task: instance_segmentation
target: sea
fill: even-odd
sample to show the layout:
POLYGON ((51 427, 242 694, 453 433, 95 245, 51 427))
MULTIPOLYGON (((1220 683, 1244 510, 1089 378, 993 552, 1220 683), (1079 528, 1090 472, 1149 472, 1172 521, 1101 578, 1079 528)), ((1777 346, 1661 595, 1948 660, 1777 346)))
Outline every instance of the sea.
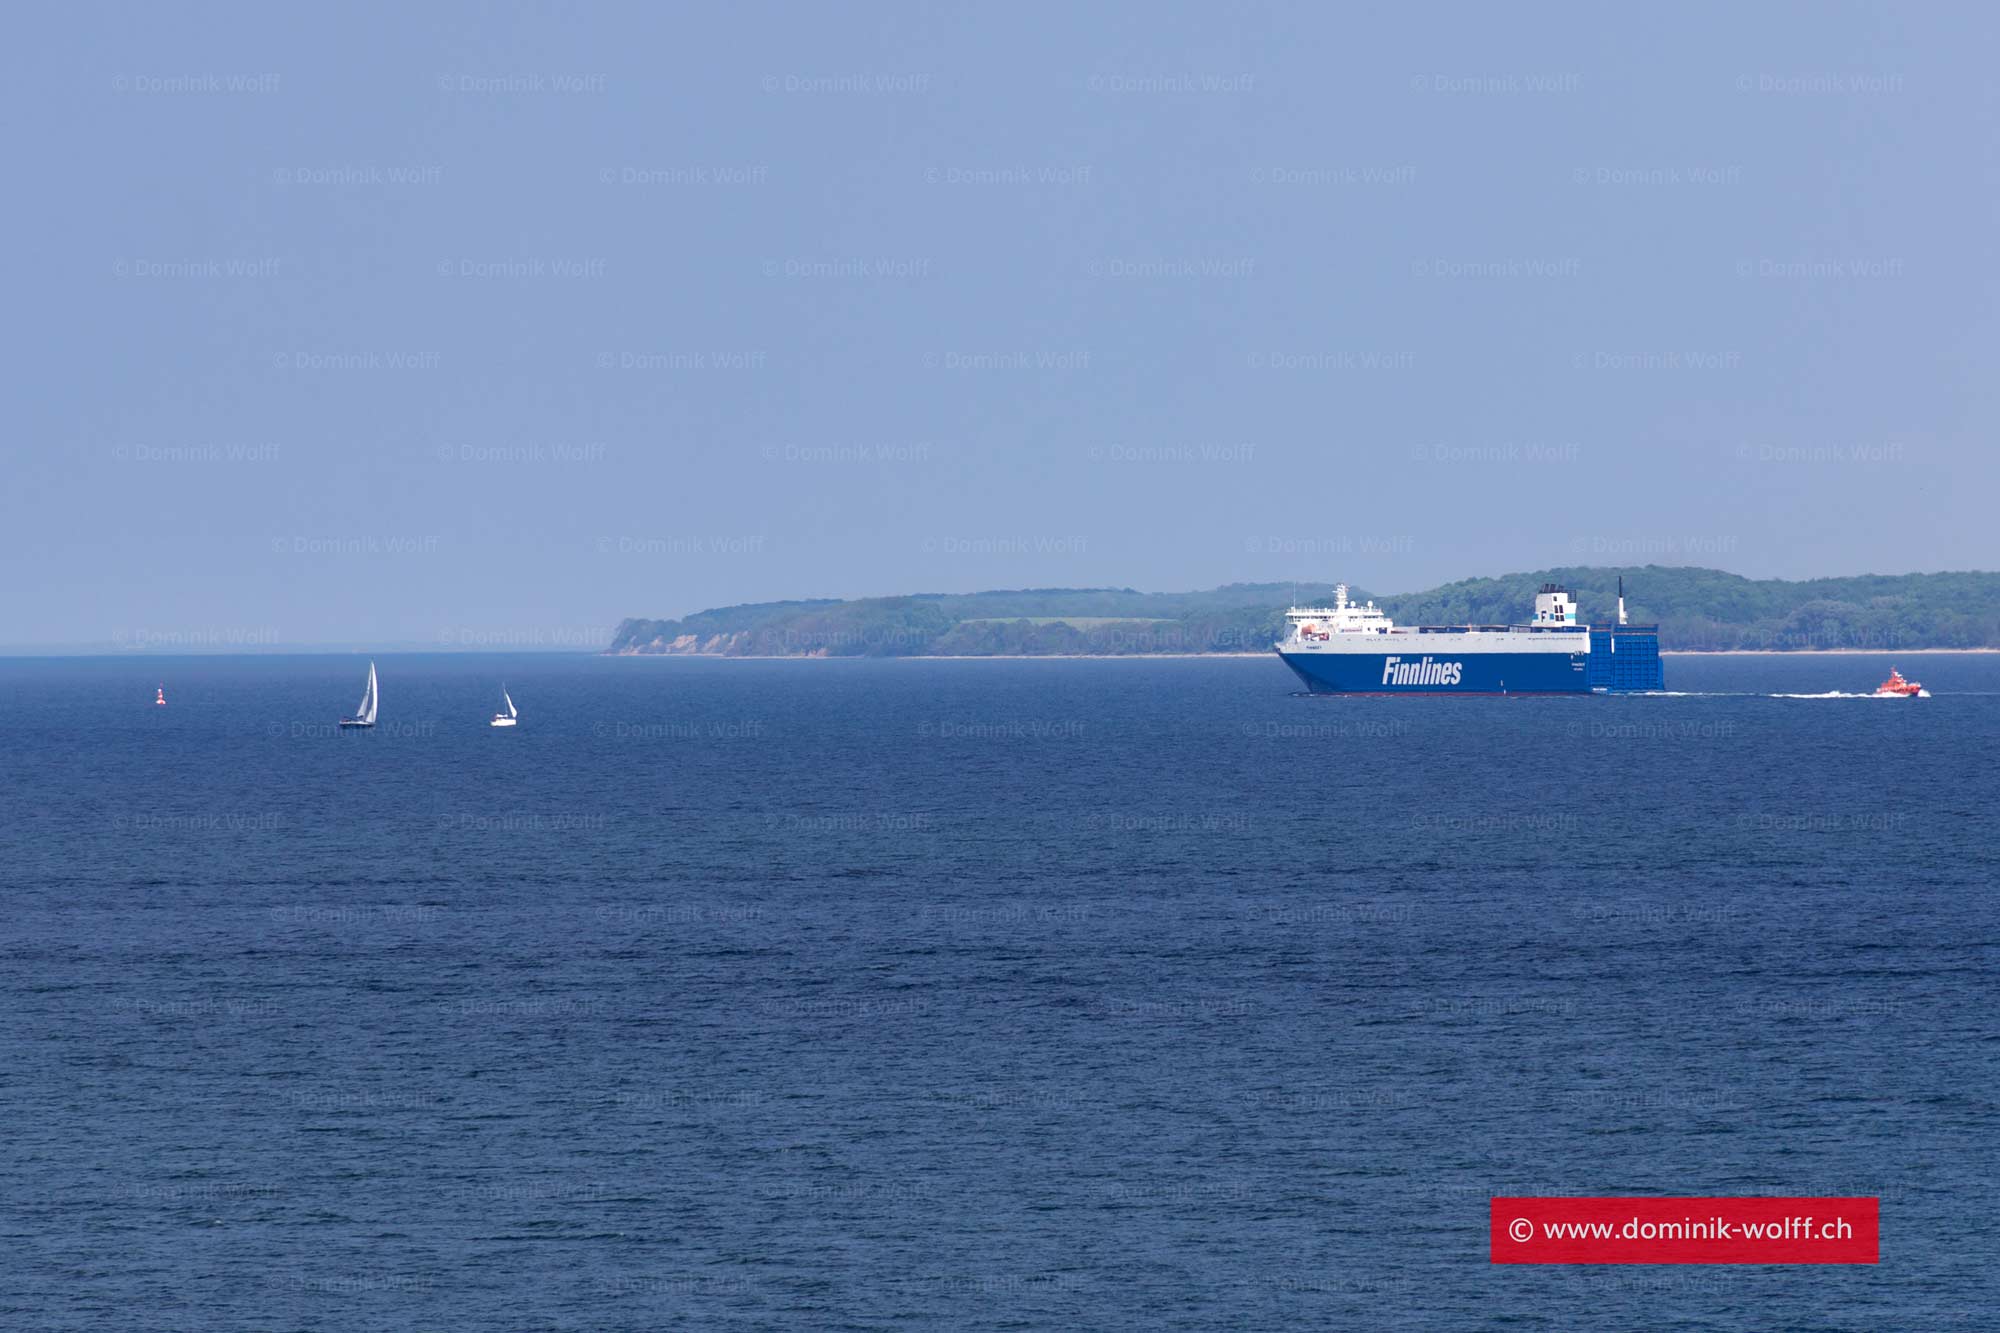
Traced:
POLYGON ((1996 868, 2000 656, 1895 656, 1930 699, 1870 700, 1889 656, 1671 656, 1664 697, 1308 698, 1276 659, 743 661, 547 655, 383 655, 375 730, 337 731, 361 695, 368 660, 354 655, 18 658, 0 662, 0 1328, 30 1330, 1249 1329, 1977 1329, 2000 1318, 1996 868), (1878 1196, 1881 1262, 1864 1266, 1494 1266, 1487 1249, 1493 1195, 1878 1196), (489 727, 505 684, 520 726, 489 727))

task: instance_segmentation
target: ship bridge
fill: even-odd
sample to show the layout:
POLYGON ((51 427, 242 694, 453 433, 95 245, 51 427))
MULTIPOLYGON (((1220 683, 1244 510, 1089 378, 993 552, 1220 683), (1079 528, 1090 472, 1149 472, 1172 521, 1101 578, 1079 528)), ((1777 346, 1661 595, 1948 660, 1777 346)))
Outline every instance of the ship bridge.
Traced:
POLYGON ((1348 585, 1336 584, 1334 604, 1330 607, 1290 607, 1286 614, 1293 638, 1308 641, 1328 641, 1336 634, 1387 634, 1394 628, 1393 621, 1370 600, 1363 605, 1349 601, 1348 585))

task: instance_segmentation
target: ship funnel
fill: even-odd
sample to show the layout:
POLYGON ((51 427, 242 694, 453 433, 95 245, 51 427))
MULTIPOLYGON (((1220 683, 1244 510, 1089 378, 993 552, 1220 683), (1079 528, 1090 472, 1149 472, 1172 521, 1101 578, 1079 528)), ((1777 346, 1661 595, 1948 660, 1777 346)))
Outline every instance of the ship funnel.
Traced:
POLYGON ((1625 625, 1627 621, 1626 611, 1622 588, 1622 574, 1618 580, 1617 621, 1618 625, 1625 625))

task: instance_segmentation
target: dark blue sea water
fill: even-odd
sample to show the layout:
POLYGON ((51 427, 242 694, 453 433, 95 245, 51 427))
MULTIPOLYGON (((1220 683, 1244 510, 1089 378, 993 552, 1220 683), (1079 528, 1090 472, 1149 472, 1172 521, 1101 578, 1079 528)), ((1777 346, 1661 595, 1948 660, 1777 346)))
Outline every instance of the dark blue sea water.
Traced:
POLYGON ((1936 697, 1911 703, 1767 696, 1873 688, 1886 658, 1670 658, 1665 699, 1304 699, 1276 660, 794 662, 385 656, 378 731, 335 735, 367 665, 351 656, 0 661, 0 1110, 0 1325, 10 1329, 610 1330, 675 1328, 1990 1328, 1996 1285, 1995 776, 2000 658, 1901 656, 1936 697), (1880 1195, 1883 1261, 1874 1267, 1494 1268, 1486 1257, 1491 1194, 1880 1195), (486 727, 504 678, 523 714, 512 734, 486 727))

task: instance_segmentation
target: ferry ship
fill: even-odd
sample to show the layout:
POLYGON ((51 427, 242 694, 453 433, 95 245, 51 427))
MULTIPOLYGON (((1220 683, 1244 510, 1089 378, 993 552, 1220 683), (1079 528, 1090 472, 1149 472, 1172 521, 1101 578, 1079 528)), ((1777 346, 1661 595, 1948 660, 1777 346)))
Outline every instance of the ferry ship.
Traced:
POLYGON ((1529 695, 1649 692, 1665 689, 1656 626, 1627 624, 1621 578, 1615 624, 1587 625, 1567 589, 1548 583, 1538 591, 1531 623, 1508 625, 1398 626, 1371 601, 1361 604, 1349 601, 1347 584, 1337 585, 1332 606, 1288 608, 1286 632, 1273 648, 1313 693, 1386 695, 1417 694, 1529 695))

